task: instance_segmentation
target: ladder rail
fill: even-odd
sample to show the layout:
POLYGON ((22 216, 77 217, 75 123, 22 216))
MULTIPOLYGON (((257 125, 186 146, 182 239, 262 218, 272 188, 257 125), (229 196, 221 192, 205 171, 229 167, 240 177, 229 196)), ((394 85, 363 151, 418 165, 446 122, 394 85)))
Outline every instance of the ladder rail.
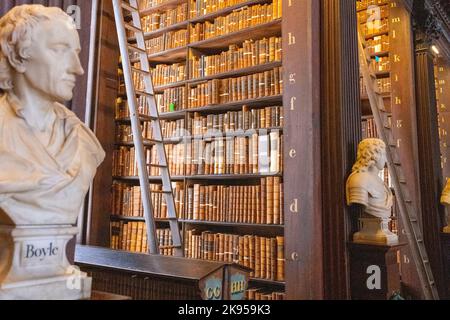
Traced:
POLYGON ((160 121, 159 114, 155 99, 153 83, 151 77, 151 71, 146 49, 144 34, 142 28, 139 6, 137 0, 113 0, 120 47, 124 65, 125 84, 127 89, 127 96, 132 98, 127 100, 132 100, 132 104, 129 103, 131 114, 134 115, 132 123, 133 134, 136 150, 136 158, 139 159, 138 167, 142 198, 144 206, 144 216, 147 223, 147 232, 151 241, 149 248, 150 253, 159 253, 159 248, 156 233, 156 229, 151 196, 152 192, 149 185, 147 167, 158 167, 161 177, 163 198, 166 202, 168 218, 174 247, 175 256, 183 256, 182 239, 179 227, 171 179, 160 121), (159 160, 158 164, 152 164, 146 163, 145 151, 143 145, 142 131, 140 125, 136 95, 139 92, 134 88, 133 75, 133 71, 139 73, 142 77, 144 87, 139 93, 145 95, 145 102, 150 113, 149 115, 152 126, 152 131, 154 143, 159 160), (132 66, 129 54, 129 50, 139 54, 140 67, 136 68, 132 66), (135 34, 136 45, 131 45, 128 41, 126 33, 127 28, 135 34), (122 8, 131 13, 132 23, 125 24, 122 8), (142 165, 145 169, 141 170, 142 165))
POLYGON ((358 32, 360 67, 367 93, 379 136, 386 143, 386 157, 391 178, 397 200, 401 218, 403 222, 413 258, 417 268, 419 277, 425 298, 428 300, 433 299, 438 300, 439 298, 431 268, 426 250, 423 244, 423 238, 422 233, 418 224, 417 213, 412 203, 409 203, 409 211, 406 202, 411 200, 405 198, 406 186, 404 191, 401 184, 399 175, 400 171, 398 156, 396 162, 391 151, 391 142, 389 138, 393 139, 393 136, 389 137, 386 131, 386 127, 380 113, 381 108, 380 105, 384 106, 383 98, 374 91, 375 80, 371 80, 373 76, 369 70, 368 59, 363 45, 363 41, 360 32, 358 32))
MULTIPOLYGON (((162 177, 163 185, 166 189, 171 191, 170 195, 165 193, 164 197, 167 207, 167 211, 169 218, 177 218, 176 213, 176 208, 173 196, 173 190, 171 182, 171 176, 168 167, 167 155, 166 150, 163 144, 157 144, 159 159, 159 164, 165 165, 167 167, 159 169, 162 177)), ((130 0, 130 5, 138 9, 138 11, 132 13, 133 24, 141 31, 135 34, 138 48, 146 48, 144 34, 142 31, 142 24, 139 12, 139 6, 137 0, 130 0)), ((181 235, 179 230, 178 221, 170 220, 169 221, 170 228, 172 232, 172 239, 173 243, 181 246, 182 242, 181 235)), ((152 121, 152 131, 156 140, 164 141, 164 139, 161 126, 159 121, 152 121)), ((150 116, 159 118, 159 112, 154 98, 152 99, 147 98, 146 101, 150 111, 150 116)), ((150 76, 144 76, 144 84, 147 92, 154 94, 154 88, 150 76)), ((141 68, 150 74, 150 65, 147 56, 140 55, 141 68)), ((178 256, 183 256, 183 250, 175 250, 175 254, 178 256)))
POLYGON ((156 235, 156 228, 151 201, 151 196, 149 182, 147 176, 147 167, 142 134, 136 98, 136 93, 134 87, 133 78, 131 72, 131 64, 128 51, 127 40, 127 36, 124 25, 124 18, 121 4, 121 0, 112 0, 115 16, 116 27, 119 40, 119 45, 122 58, 123 69, 123 73, 130 112, 130 117, 136 155, 137 166, 139 171, 139 177, 145 222, 146 222, 148 244, 149 254, 159 254, 159 250, 156 235))

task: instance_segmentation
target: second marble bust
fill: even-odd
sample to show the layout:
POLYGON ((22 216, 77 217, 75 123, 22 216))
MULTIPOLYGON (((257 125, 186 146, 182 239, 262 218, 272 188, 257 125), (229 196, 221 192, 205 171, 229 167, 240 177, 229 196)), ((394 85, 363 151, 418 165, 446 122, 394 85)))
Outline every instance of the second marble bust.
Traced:
POLYGON ((386 164, 386 145, 382 140, 376 139, 365 139, 360 144, 358 150, 357 162, 355 164, 346 186, 347 201, 348 205, 361 205, 364 209, 364 214, 360 221, 362 226, 360 231, 354 235, 354 241, 358 243, 365 243, 391 245, 398 243, 398 236, 389 230, 389 223, 391 219, 393 203, 393 195, 390 189, 383 180, 379 176, 380 171, 384 169, 386 164))

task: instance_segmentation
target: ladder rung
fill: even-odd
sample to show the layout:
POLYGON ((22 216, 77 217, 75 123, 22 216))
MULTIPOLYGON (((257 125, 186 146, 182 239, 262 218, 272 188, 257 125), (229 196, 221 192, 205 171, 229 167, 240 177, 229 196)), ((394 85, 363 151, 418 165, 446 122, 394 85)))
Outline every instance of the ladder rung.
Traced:
POLYGON ((142 31, 142 30, 138 28, 133 25, 126 23, 124 23, 125 28, 135 33, 141 33, 142 31))
POLYGON ((136 93, 136 95, 143 96, 152 97, 155 96, 151 93, 148 93, 143 91, 137 90, 136 93))
POLYGON ((150 193, 161 194, 172 194, 172 191, 162 190, 151 190, 150 193))
POLYGON ((138 12, 138 9, 123 1, 121 3, 122 8, 130 12, 138 12))
POLYGON ((130 50, 138 53, 147 55, 147 54, 146 50, 139 48, 133 45, 130 45, 129 43, 128 47, 130 50))
POLYGON ((131 70, 134 72, 139 73, 146 76, 151 74, 150 73, 150 72, 140 69, 132 67, 131 66, 131 70))
POLYGON ((167 167, 166 165, 154 164, 147 164, 147 166, 157 168, 167 168, 167 167))

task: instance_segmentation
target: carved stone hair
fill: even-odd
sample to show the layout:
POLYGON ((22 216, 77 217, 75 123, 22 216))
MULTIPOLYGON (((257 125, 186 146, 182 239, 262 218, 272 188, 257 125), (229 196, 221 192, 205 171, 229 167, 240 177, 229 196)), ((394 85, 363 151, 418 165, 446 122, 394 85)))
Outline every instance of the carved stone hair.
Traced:
POLYGON ((0 20, 0 91, 8 91, 13 88, 12 75, 13 68, 19 72, 24 72, 23 62, 30 58, 29 48, 32 43, 32 30, 42 21, 54 19, 59 16, 65 19, 71 19, 68 15, 58 7, 45 7, 41 5, 21 5, 13 8, 4 16, 0 20))
POLYGON ((363 172, 368 170, 371 166, 375 165, 377 156, 382 152, 386 150, 386 145, 382 140, 378 139, 365 139, 359 144, 357 156, 357 161, 353 167, 352 172, 361 171, 363 172))

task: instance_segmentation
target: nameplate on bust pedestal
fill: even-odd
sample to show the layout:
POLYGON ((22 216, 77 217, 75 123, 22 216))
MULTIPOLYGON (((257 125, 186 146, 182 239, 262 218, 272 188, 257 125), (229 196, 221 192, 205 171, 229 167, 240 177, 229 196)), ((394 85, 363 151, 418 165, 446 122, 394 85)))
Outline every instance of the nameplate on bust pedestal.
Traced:
POLYGON ((43 240, 39 241, 26 241, 22 243, 20 265, 22 267, 39 267, 61 263, 63 259, 64 248, 61 248, 59 241, 53 240, 43 240))

